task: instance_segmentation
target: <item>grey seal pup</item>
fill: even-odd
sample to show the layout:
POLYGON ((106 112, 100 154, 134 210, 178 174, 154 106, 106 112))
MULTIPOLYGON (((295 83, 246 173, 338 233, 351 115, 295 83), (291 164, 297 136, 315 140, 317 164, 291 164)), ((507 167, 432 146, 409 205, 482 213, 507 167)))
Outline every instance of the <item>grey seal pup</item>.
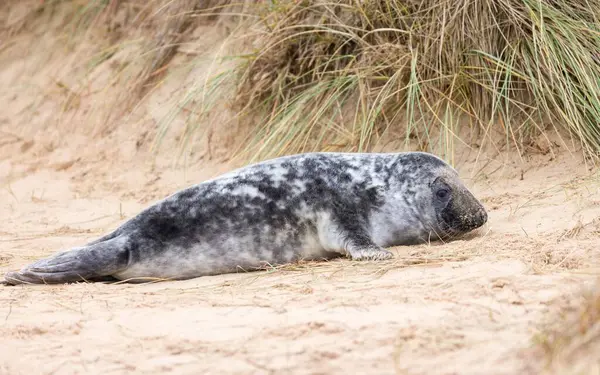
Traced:
POLYGON ((145 209, 110 233, 92 242, 35 262, 18 271, 6 273, 5 279, 8 284, 35 283, 59 283, 100 280, 109 278, 137 282, 151 279, 188 279, 202 276, 258 269, 266 265, 284 264, 300 260, 315 260, 346 256, 354 260, 384 260, 394 257, 385 247, 451 239, 481 226, 488 220, 486 210, 460 180, 456 171, 439 157, 422 152, 386 153, 335 153, 316 152, 281 157, 249 165, 177 192, 145 209))

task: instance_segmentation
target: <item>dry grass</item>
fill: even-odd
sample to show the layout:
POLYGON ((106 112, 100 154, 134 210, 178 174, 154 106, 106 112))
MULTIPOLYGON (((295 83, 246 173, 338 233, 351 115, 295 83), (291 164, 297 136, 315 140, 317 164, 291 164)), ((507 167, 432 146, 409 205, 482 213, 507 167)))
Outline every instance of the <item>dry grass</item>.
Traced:
MULTIPOLYGON (((527 151, 539 143, 539 135, 551 130, 573 134, 592 156, 600 149, 600 47, 599 28, 600 4, 597 0, 544 1, 518 0, 471 1, 329 0, 264 2, 221 0, 202 1, 180 0, 141 1, 137 0, 54 0, 19 2, 12 0, 0 4, 0 33, 3 39, 2 49, 19 48, 21 35, 32 32, 42 38, 50 31, 61 36, 52 47, 46 41, 30 48, 47 48, 49 52, 74 50, 73 66, 65 67, 62 74, 72 82, 57 82, 64 95, 64 111, 76 110, 83 97, 90 96, 89 87, 98 67, 110 66, 110 80, 96 90, 111 92, 111 103, 103 103, 103 122, 110 131, 174 71, 191 71, 201 57, 193 49, 196 28, 200 25, 224 27, 246 53, 214 59, 214 72, 176 93, 170 112, 159 122, 158 142, 177 116, 184 117, 185 147, 197 132, 211 139, 206 123, 207 114, 223 111, 221 104, 234 90, 235 120, 255 127, 234 154, 255 160, 290 153, 318 150, 371 151, 386 134, 404 141, 406 147, 434 152, 451 160, 457 143, 527 151), (177 55, 184 56, 185 63, 171 64, 177 55), (233 60, 236 66, 230 69, 217 69, 233 60)), ((549 141, 544 144, 545 153, 554 146, 549 141)), ((223 123, 214 132, 229 131, 223 123)))
MULTIPOLYGON (((405 268, 424 267, 442 267, 452 263, 484 258, 503 259, 519 259, 537 274, 547 274, 578 269, 585 261, 593 261, 588 257, 595 242, 581 242, 580 246, 574 248, 572 243, 558 242, 559 235, 555 236, 556 240, 524 238, 517 234, 492 234, 486 230, 479 230, 456 240, 446 243, 438 241, 427 244, 389 248, 395 254, 393 259, 382 261, 354 261, 342 256, 328 260, 301 260, 286 264, 274 265, 266 263, 251 269, 238 269, 237 273, 248 276, 238 280, 240 286, 247 286, 257 280, 277 274, 286 278, 303 277, 307 275, 320 275, 329 279, 347 276, 361 276, 370 280, 377 279, 390 272, 405 268)), ((169 280, 148 277, 116 282, 119 284, 131 281, 151 283, 169 280)))
POLYGON ((492 140, 495 133, 503 133, 506 146, 514 145, 520 151, 532 142, 533 136, 554 127, 565 129, 580 138, 588 151, 595 152, 600 148, 600 100, 599 28, 600 4, 595 1, 564 1, 497 0, 488 2, 470 1, 418 1, 370 0, 361 2, 316 0, 296 2, 278 2, 263 19, 263 29, 254 54, 242 68, 239 89, 240 101, 250 113, 259 108, 264 116, 248 150, 259 157, 319 149, 347 149, 364 152, 372 149, 380 135, 391 130, 400 131, 407 144, 414 140, 418 148, 451 156, 456 141, 481 145, 492 140))
MULTIPOLYGON (((227 19, 242 20, 246 18, 246 9, 252 2, 224 0, 195 1, 189 0, 161 0, 149 2, 137 0, 94 0, 88 1, 70 0, 20 1, 10 0, 0 5, 0 50, 9 50, 7 55, 27 54, 27 49, 22 48, 21 43, 32 38, 40 41, 28 47, 42 57, 31 73, 58 54, 63 61, 61 67, 53 72, 58 91, 62 94, 62 116, 79 111, 83 99, 93 102, 94 94, 103 94, 103 103, 92 103, 88 117, 102 118, 102 135, 107 133, 123 122, 123 118, 129 115, 173 73, 179 70, 190 71, 194 66, 194 52, 187 63, 172 66, 173 60, 180 51, 185 55, 186 46, 195 45, 192 35, 195 28, 201 25, 227 24, 227 19)), ((181 106, 175 105, 175 110, 181 110, 181 106)), ((187 95, 182 89, 181 97, 187 95)))
POLYGON ((594 286, 580 296, 572 297, 567 306, 563 308, 546 328, 536 336, 537 345, 542 349, 546 360, 544 371, 546 373, 571 375, 578 374, 600 374, 600 368, 600 316, 600 279, 594 286))

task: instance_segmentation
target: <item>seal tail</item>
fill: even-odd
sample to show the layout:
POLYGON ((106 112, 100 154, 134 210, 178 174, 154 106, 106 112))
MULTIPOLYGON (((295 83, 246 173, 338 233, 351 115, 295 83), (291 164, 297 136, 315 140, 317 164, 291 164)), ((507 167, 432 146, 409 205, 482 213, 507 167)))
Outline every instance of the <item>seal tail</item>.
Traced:
POLYGON ((126 246, 123 238, 117 237, 106 241, 94 243, 90 245, 75 248, 35 262, 26 266, 19 271, 5 273, 5 282, 12 285, 23 284, 55 284, 96 279, 111 275, 127 267, 129 263, 130 253, 126 246))

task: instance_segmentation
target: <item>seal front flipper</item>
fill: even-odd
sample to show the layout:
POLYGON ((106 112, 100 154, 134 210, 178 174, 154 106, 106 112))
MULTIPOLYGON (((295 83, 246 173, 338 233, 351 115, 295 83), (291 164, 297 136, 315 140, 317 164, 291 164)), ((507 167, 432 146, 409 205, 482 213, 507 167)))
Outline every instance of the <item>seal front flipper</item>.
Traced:
POLYGON ((366 231, 357 225, 342 225, 338 226, 331 226, 330 230, 338 236, 338 240, 344 252, 354 260, 362 261, 363 260, 385 260, 393 258, 393 254, 379 246, 374 242, 366 231))
POLYGON ((377 245, 368 237, 365 235, 353 233, 347 237, 347 242, 345 249, 353 260, 385 260, 393 258, 393 254, 377 245))
POLYGON ((119 237, 87 246, 76 248, 30 264, 19 271, 9 272, 5 275, 6 283, 13 285, 22 284, 55 284, 89 280, 109 276, 128 267, 130 255, 126 243, 126 239, 119 237))

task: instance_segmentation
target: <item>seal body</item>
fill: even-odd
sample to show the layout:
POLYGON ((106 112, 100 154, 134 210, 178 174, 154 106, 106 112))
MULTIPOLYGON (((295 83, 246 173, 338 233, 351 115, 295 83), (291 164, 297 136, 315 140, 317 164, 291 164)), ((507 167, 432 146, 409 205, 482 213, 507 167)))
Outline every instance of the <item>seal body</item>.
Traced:
POLYGON ((6 273, 5 279, 9 284, 28 283, 60 283, 94 279, 110 276, 120 280, 143 281, 149 278, 180 279, 255 269, 300 260, 328 259, 345 255, 355 260, 382 260, 391 258, 392 254, 383 248, 388 246, 407 245, 452 238, 481 226, 488 220, 485 209, 461 182, 455 170, 438 157, 428 153, 409 152, 405 153, 309 153, 276 158, 244 167, 180 191, 150 206, 107 235, 90 243, 33 263, 18 271, 6 273))

